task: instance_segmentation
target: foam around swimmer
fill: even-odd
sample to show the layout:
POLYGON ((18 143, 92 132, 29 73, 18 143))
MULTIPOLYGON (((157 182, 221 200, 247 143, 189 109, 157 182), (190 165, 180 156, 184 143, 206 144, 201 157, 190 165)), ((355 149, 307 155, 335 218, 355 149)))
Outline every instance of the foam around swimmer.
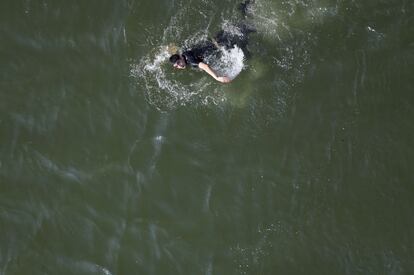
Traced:
POLYGON ((207 60, 214 70, 215 69, 219 74, 228 76, 232 80, 244 69, 244 64, 245 56, 243 52, 239 47, 235 46, 234 48, 227 50, 224 47, 220 47, 221 56, 217 59, 213 58, 207 60))

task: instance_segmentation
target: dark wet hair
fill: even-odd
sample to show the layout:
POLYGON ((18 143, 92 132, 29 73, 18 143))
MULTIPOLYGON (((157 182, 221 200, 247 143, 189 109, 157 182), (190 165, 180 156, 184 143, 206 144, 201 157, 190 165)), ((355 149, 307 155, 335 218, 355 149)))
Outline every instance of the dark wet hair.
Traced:
POLYGON ((174 64, 180 59, 180 55, 179 54, 175 54, 171 56, 170 55, 169 61, 173 64, 174 64))

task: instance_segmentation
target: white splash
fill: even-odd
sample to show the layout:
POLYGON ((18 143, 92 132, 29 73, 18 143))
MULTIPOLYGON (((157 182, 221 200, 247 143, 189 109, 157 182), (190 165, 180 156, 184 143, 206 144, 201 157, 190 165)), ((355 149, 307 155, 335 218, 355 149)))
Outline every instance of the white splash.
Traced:
POLYGON ((244 60, 245 56, 243 52, 239 47, 235 46, 234 48, 227 50, 223 47, 220 47, 221 55, 219 59, 206 60, 212 65, 210 66, 220 75, 226 76, 233 80, 244 68, 244 60))

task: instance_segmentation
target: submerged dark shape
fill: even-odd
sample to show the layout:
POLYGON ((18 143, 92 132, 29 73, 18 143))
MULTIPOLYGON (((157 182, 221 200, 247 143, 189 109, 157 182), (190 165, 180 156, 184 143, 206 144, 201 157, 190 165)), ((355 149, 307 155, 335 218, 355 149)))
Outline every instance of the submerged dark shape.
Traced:
POLYGON ((246 17, 248 13, 248 9, 253 3, 254 5, 255 0, 247 0, 239 4, 239 10, 241 11, 242 15, 246 17))

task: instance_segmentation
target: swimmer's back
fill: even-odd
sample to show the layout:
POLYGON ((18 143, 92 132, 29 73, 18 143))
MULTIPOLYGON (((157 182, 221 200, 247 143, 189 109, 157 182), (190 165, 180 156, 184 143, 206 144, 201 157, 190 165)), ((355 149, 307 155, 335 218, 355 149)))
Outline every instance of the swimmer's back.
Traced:
POLYGON ((193 67, 198 67, 199 62, 204 62, 205 59, 209 56, 213 54, 217 49, 215 45, 210 41, 207 40, 195 45, 185 50, 182 54, 185 56, 187 63, 193 67))

